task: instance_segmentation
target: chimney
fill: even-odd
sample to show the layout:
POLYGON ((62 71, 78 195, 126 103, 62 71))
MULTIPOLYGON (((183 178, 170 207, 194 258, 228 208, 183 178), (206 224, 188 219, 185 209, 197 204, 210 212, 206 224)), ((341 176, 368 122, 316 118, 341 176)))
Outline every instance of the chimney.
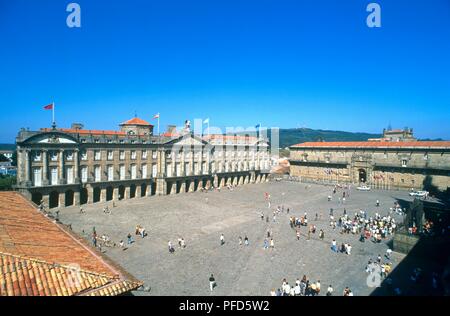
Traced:
POLYGON ((167 129, 167 133, 170 134, 175 134, 176 132, 176 126, 174 125, 168 125, 167 129))
POLYGON ((82 130, 84 127, 84 125, 80 123, 72 123, 71 128, 71 129, 78 130, 82 130))

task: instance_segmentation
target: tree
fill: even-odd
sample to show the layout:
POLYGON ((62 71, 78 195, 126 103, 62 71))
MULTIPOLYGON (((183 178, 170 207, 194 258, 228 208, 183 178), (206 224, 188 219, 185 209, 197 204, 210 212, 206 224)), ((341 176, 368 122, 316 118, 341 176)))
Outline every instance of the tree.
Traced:
POLYGON ((17 167, 17 153, 15 150, 12 155, 12 159, 11 157, 12 162, 12 166, 17 167))

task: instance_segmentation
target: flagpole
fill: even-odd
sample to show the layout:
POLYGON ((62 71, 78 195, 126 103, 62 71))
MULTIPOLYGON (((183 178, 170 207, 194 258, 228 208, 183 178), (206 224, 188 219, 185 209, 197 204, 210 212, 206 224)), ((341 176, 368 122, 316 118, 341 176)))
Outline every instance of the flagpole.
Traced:
POLYGON ((55 104, 56 103, 52 102, 52 124, 53 128, 56 128, 55 117, 55 104))
POLYGON ((158 113, 158 135, 160 135, 160 113, 158 113))

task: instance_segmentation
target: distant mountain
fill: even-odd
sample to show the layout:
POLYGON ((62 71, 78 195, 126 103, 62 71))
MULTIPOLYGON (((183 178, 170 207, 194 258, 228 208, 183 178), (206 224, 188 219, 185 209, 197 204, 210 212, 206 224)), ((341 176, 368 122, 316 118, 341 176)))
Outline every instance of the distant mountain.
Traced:
MULTIPOLYGON (((354 132, 335 131, 327 130, 317 130, 306 128, 297 128, 293 129, 279 129, 280 142, 280 148, 285 148, 299 143, 317 141, 366 141, 370 138, 379 138, 383 136, 381 134, 377 134, 354 132)), ((271 136, 269 131, 269 140, 271 136)))
POLYGON ((16 145, 14 144, 0 144, 0 150, 16 150, 16 145))

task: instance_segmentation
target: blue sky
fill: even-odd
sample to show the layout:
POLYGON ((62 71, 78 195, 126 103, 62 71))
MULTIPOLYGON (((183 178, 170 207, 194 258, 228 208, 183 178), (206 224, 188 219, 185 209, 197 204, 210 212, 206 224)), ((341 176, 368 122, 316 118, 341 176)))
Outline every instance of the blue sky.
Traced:
POLYGON ((366 26, 366 5, 372 1, 348 0, 207 0, 130 0, 124 1, 78 0, 82 11, 82 28, 73 30, 66 26, 66 6, 70 1, 48 0, 0 0, 0 142, 13 142, 20 126, 35 129, 51 125, 51 112, 42 110, 43 106, 54 101, 57 106, 57 122, 60 127, 68 127, 73 122, 83 122, 88 129, 116 129, 119 123, 134 116, 136 110, 139 117, 150 121, 154 113, 161 112, 161 129, 168 124, 181 124, 185 119, 210 118, 213 126, 253 126, 260 121, 263 126, 284 127, 305 127, 352 131, 379 132, 391 122, 393 127, 413 127, 420 138, 450 138, 450 0, 378 1, 382 8, 382 28, 372 30, 366 26))

